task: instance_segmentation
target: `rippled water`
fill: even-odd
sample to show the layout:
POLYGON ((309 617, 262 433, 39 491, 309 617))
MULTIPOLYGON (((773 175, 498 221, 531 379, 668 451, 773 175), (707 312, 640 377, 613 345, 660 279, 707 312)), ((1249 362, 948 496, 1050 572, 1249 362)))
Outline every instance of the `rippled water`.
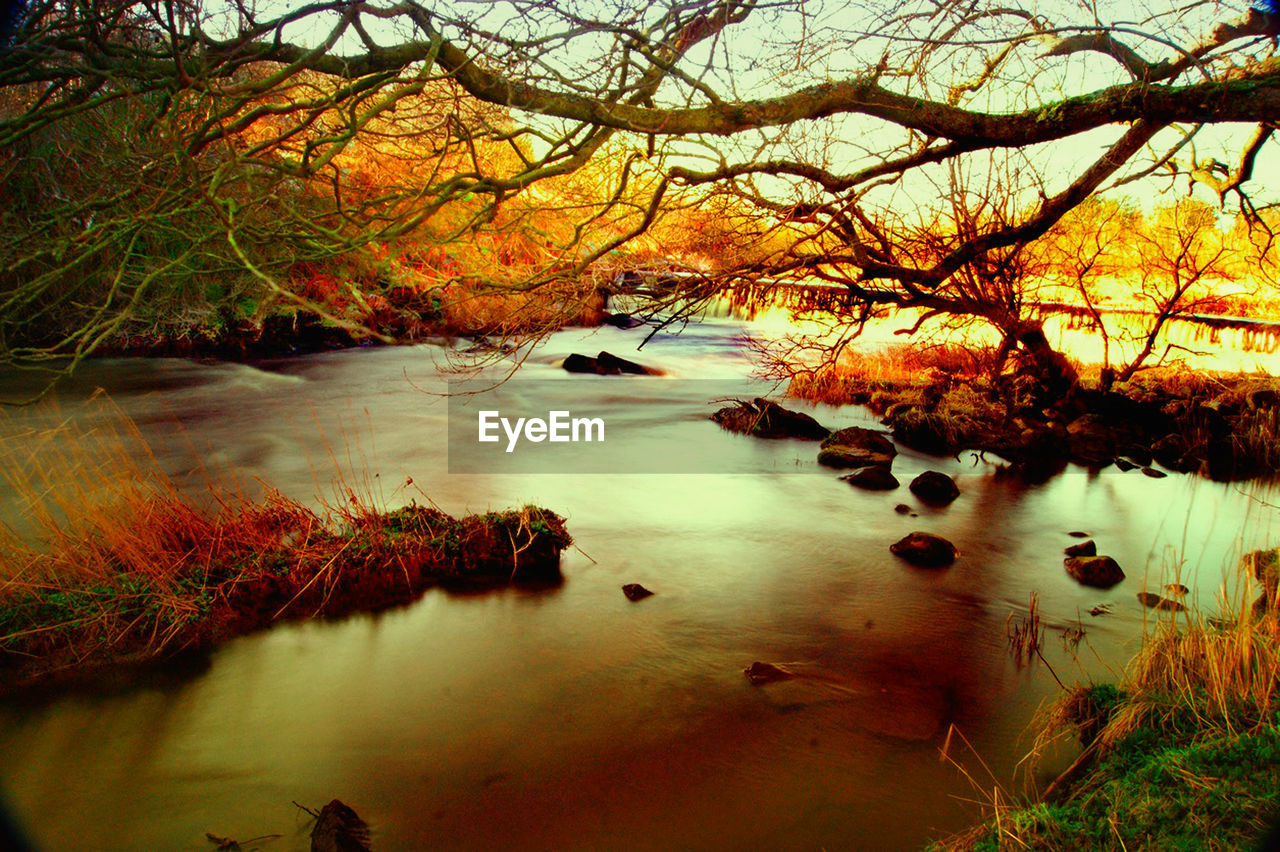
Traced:
MULTIPOLYGON (((304 501, 332 486, 335 457, 352 485, 368 484, 391 505, 427 497, 454 514, 535 502, 564 514, 579 547, 565 554, 561 588, 459 596, 433 590, 413 606, 333 623, 289 624, 226 644, 200 669, 120 692, 0 706, 0 785, 43 849, 209 849, 204 832, 240 838, 283 833, 263 849, 307 849, 307 817, 293 806, 342 798, 373 825, 375 848, 909 849, 973 820, 978 792, 938 751, 954 724, 1003 784, 1030 745, 1023 733, 1036 708, 1058 689, 1042 665, 1019 670, 1005 646, 1006 620, 1037 591, 1050 632, 1045 654, 1063 680, 1105 676, 1136 648, 1146 617, 1134 594, 1179 578, 1209 610, 1241 552, 1275 542, 1275 491, 1177 476, 1156 480, 1110 468, 1094 475, 1077 468, 1035 488, 996 478, 983 460, 929 458, 905 450, 893 468, 903 483, 929 467, 954 474, 964 494, 945 510, 920 507, 907 491, 859 492, 817 467, 813 443, 755 440, 725 433, 703 417, 711 409, 666 397, 659 383, 696 377, 740 382, 744 395, 764 390, 750 381, 741 322, 716 320, 634 350, 642 334, 611 329, 563 331, 534 353, 523 375, 559 380, 555 405, 601 404, 675 425, 669 451, 679 457, 732 447, 738 474, 447 474, 438 346, 353 350, 249 366, 155 360, 97 361, 58 394, 61 416, 81 417, 81 402, 99 385, 139 424, 166 470, 197 488, 199 460, 251 482, 255 476, 304 501), (1079 587, 1062 572, 1061 552, 1072 530, 1088 531, 1129 575, 1108 593, 1079 587), (950 570, 913 570, 888 553, 888 544, 915 528, 947 536, 963 554, 950 570), (602 349, 663 368, 669 377, 570 377, 556 366, 564 354, 602 349), (754 659, 788 664, 819 677, 755 688, 741 672, 754 659), (1054 632, 1080 619, 1088 634, 1077 660, 1062 650, 1054 632), (657 595, 631 604, 619 589, 640 582, 657 595), (1113 614, 1094 618, 1086 610, 1106 601, 1113 614), (895 514, 898 502, 912 503, 918 518, 895 514)), ((825 426, 872 425, 861 408, 815 409, 825 426)), ((973 752, 955 754, 980 784, 992 784, 973 752)))

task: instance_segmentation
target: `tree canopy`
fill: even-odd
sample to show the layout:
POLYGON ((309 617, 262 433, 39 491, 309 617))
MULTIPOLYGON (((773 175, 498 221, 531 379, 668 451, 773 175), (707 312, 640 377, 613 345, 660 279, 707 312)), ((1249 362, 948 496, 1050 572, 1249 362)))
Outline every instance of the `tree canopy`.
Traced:
POLYGON ((165 280, 223 282, 232 269, 279 298, 301 299, 278 282, 289 267, 425 230, 442 240, 509 226, 532 207, 563 211, 564 228, 538 237, 542 259, 506 285, 531 289, 576 276, 676 208, 719 203, 752 220, 753 248, 720 264, 721 280, 807 278, 837 283, 862 303, 982 316, 999 326, 1012 346, 1034 347, 1036 329, 989 290, 1032 244, 1088 199, 1112 189, 1196 191, 1264 230, 1272 219, 1254 171, 1266 164, 1280 107, 1279 16, 1214 0, 1153 10, 1137 3, 981 3, 928 0, 867 4, 853 0, 518 0, 434 3, 332 0, 291 7, 232 0, 36 0, 28 4, 0 53, 0 167, 5 193, 0 341, 10 361, 89 352, 165 280), (68 331, 37 333, 54 313, 75 315, 68 331))

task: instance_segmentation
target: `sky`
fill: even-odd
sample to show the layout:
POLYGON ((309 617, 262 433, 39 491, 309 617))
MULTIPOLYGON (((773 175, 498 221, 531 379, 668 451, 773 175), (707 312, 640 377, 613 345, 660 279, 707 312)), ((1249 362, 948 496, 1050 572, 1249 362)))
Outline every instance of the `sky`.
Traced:
MULTIPOLYGON (((963 43, 936 14, 892 24, 894 14, 938 8, 921 0, 895 4, 788 0, 775 5, 766 2, 746 21, 688 53, 680 68, 715 89, 727 100, 759 98, 865 72, 883 56, 890 57, 880 83, 891 89, 943 100, 954 81, 977 77, 984 61, 1006 47, 1011 32, 1027 32, 1026 19, 1005 14, 976 21, 963 30, 963 43), (935 73, 912 76, 907 71, 925 53, 935 73)), ((440 7, 443 15, 460 15, 499 45, 503 39, 545 38, 537 54, 517 50, 504 61, 525 63, 522 73, 571 77, 589 91, 602 74, 613 37, 576 24, 582 17, 644 29, 666 6, 621 0, 556 0, 552 3, 503 0, 456 0, 440 7)), ((1145 3, 1117 2, 1103 6, 1066 0, 1000 4, 1002 9, 1021 9, 1054 33, 1070 34, 1066 24, 1079 28, 1104 27, 1151 60, 1176 55, 1175 46, 1192 44, 1221 21, 1240 18, 1244 4, 1216 3, 1191 4, 1154 20, 1145 3)), ((1128 74, 1110 58, 1094 52, 1048 59, 1046 41, 1033 41, 1013 52, 992 83, 964 106, 1001 113, 1128 81, 1128 74)), ((714 140, 715 149, 729 159, 797 154, 842 172, 868 164, 904 139, 900 130, 860 116, 808 121, 786 131, 768 130, 714 140)), ((1124 131, 1111 126, 1020 153, 1027 175, 1034 171, 1051 193, 1068 183, 1124 131)), ((1230 162, 1253 126, 1223 125, 1203 129, 1197 138, 1196 155, 1230 162)), ((1172 184, 1167 176, 1128 185, 1121 191, 1147 208, 1187 195, 1185 177, 1172 184)), ((1262 201, 1272 200, 1268 188, 1280 186, 1277 141, 1265 145, 1250 186, 1262 201)), ((927 173, 894 189, 894 203, 924 203, 938 192, 927 173)), ((286 37, 308 45, 321 41, 333 19, 330 15, 293 26, 286 37)), ((373 21, 367 29, 376 40, 393 43, 411 34, 405 26, 373 21)), ((685 105, 693 89, 668 83, 658 97, 667 104, 685 105)), ((362 50, 354 32, 339 42, 338 53, 362 50)), ((285 9, 287 3, 259 3, 260 18, 285 9)), ((1266 43, 1251 50, 1252 59, 1267 57, 1275 48, 1266 43)), ((1166 130, 1156 141, 1172 144, 1178 131, 1166 130)), ((1213 202, 1214 194, 1201 186, 1196 197, 1213 202)), ((972 168, 981 172, 985 157, 977 157, 972 168)), ((691 154, 701 149, 686 145, 675 148, 691 154)), ((539 117, 526 117, 533 123, 556 123, 539 117)), ((932 170, 932 181, 945 179, 939 170, 932 170)))

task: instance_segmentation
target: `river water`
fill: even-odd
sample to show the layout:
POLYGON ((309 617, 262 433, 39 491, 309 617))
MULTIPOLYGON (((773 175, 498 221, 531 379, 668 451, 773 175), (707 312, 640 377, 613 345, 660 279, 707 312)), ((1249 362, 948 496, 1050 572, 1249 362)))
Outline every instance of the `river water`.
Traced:
MULTIPOLYGON (((1151 622, 1134 593, 1183 581, 1195 609, 1212 612, 1241 552, 1276 543, 1275 491, 1268 487, 1075 468, 1038 487, 1000 479, 981 458, 937 459, 903 450, 893 469, 903 483, 928 468, 955 475, 963 495, 944 510, 921 507, 905 489, 881 494, 855 490, 815 464, 815 444, 731 436, 704 418, 711 408, 663 389, 683 380, 716 379, 759 394, 742 341, 749 324, 721 317, 637 348, 644 330, 567 330, 534 351, 521 374, 553 385, 548 407, 599 406, 661 428, 673 459, 727 453, 730 473, 449 474, 441 346, 359 349, 251 365, 137 359, 93 362, 56 394, 60 417, 86 417, 98 386, 138 425, 165 471, 198 490, 202 465, 254 487, 256 477, 307 503, 333 488, 336 462, 349 486, 373 490, 389 506, 429 498, 451 514, 536 503, 565 515, 578 547, 565 553, 560 588, 459 595, 433 590, 409 607, 327 623, 288 624, 220 646, 206 667, 108 692, 0 705, 0 788, 41 849, 210 849, 205 832, 241 839, 281 833, 262 849, 307 849, 308 820, 293 802, 315 807, 340 797, 372 824, 375 849, 903 849, 965 826, 996 782, 1010 788, 1034 712, 1059 691, 1043 663, 1019 668, 1007 648, 1006 621, 1025 614, 1034 591, 1047 627, 1046 657, 1062 680, 1112 679, 1151 622), (1080 587, 1063 573, 1061 550, 1085 530, 1124 567, 1129 579, 1107 592, 1080 587), (913 529, 943 534, 962 551, 954 567, 936 572, 911 568, 888 553, 888 545, 913 529), (662 377, 569 376, 557 366, 565 354, 603 349, 663 369, 662 377), (742 672, 754 660, 788 664, 813 678, 753 687, 742 672), (1075 654, 1058 642, 1058 631, 1078 623, 1087 633, 1075 654), (634 581, 656 595, 632 604, 619 589, 634 581), (951 725, 960 767, 939 757, 951 725), (903 501, 919 516, 895 514, 903 501)), ((828 427, 874 424, 863 409, 818 407, 812 411, 828 427)), ((9 418, 11 433, 41 413, 24 411, 9 418)))

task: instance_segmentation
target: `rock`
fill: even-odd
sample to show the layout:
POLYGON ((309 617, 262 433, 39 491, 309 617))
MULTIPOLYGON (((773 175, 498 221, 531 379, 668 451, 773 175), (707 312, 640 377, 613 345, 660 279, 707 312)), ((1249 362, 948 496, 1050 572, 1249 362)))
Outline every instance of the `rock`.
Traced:
POLYGON ((757 661, 744 669, 744 673, 750 682, 755 685, 761 685, 789 679, 796 677, 793 673, 782 667, 769 663, 757 661))
POLYGON ((1140 470, 1145 476, 1158 479, 1167 477, 1167 474, 1157 469, 1150 467, 1144 467, 1140 470))
POLYGON ((897 451, 892 441, 883 434, 875 430, 855 426, 847 427, 831 432, 822 440, 821 447, 827 447, 837 445, 864 448, 884 455, 895 456, 897 451))
POLYGON ((563 369, 569 372, 576 373, 585 373, 594 374, 599 373, 599 368, 596 359, 575 353, 567 356, 562 364, 563 369))
POLYGON ((1110 588, 1123 580, 1125 576, 1118 564, 1110 556, 1071 556, 1064 560, 1064 566, 1069 574, 1081 584, 1098 588, 1110 588))
POLYGON ((1068 446, 1072 459, 1093 466, 1111 462, 1116 450, 1116 440, 1114 431, 1100 416, 1093 414, 1084 414, 1067 425, 1067 433, 1068 446))
POLYGON ((1153 457, 1149 449, 1130 444, 1124 450, 1124 457, 1127 462, 1137 467, 1149 466, 1153 462, 1153 457))
POLYGON ((1189 588, 1185 585, 1176 583, 1166 585, 1165 590, 1171 597, 1185 597, 1189 592, 1189 588))
POLYGON ((850 474, 839 478, 852 485, 869 490, 890 490, 898 488, 900 484, 886 466, 868 466, 859 469, 850 474))
POLYGON ((1067 535, 1074 538, 1087 538, 1090 536, 1090 532, 1082 531, 1077 530, 1068 532, 1067 535))
POLYGON ((1137 465, 1123 458, 1116 458, 1115 463, 1116 467, 1123 472, 1126 472, 1135 469, 1137 465))
POLYGON ((860 427, 847 427, 831 433, 823 439, 818 456, 818 463, 837 468, 890 467, 897 452, 895 445, 882 434, 873 430, 860 427))
POLYGON ((1064 551, 1065 556, 1095 556, 1097 552, 1096 549, 1096 543, 1092 540, 1087 540, 1075 545, 1068 546, 1064 551))
POLYGON ((717 410, 710 418, 727 430, 766 439, 797 438, 808 440, 817 440, 827 436, 829 431, 810 416, 802 412, 789 410, 767 399, 758 398, 750 402, 738 400, 735 405, 717 410))
POLYGON ((897 504, 894 508, 894 510, 897 514, 904 515, 911 513, 911 507, 906 504, 897 504))
POLYGON ((595 360, 605 374, 621 374, 646 375, 656 372, 638 363, 612 355, 606 351, 600 351, 595 360))
POLYGON ((910 491, 924 502, 933 505, 946 505, 953 501, 959 496, 960 492, 954 481, 951 477, 936 471, 926 471, 913 479, 909 486, 910 491))
POLYGON ((594 358, 575 353, 566 357, 561 366, 568 372, 604 375, 617 375, 624 374, 643 375, 658 374, 658 371, 651 369, 632 361, 615 356, 606 351, 602 351, 594 358))
POLYGON ((1106 614, 1110 614, 1111 610, 1111 604, 1097 604, 1088 611, 1091 616, 1095 617, 1106 614))
POLYGON ((1186 441, 1180 434, 1170 434, 1154 442, 1151 446, 1151 453, 1154 460, 1171 469, 1178 470, 1189 449, 1186 441))
POLYGON ((949 541, 938 536, 922 532, 913 532, 889 547, 891 553, 915 565, 923 567, 943 567, 951 564, 957 556, 957 550, 949 541))
POLYGON ((311 852, 371 852, 368 825, 348 806, 335 798, 321 810, 311 834, 311 852))
POLYGON ((1167 599, 1155 594, 1147 592, 1139 592, 1136 596, 1145 607, 1162 611, 1167 611, 1180 612, 1186 609, 1184 605, 1175 601, 1167 599))
POLYGON ((601 323, 607 325, 623 329, 631 329, 645 324, 644 321, 623 313, 607 314, 601 318, 601 323))
POLYGON ((817 458, 818 463, 832 468, 856 468, 873 466, 888 468, 892 463, 894 457, 858 448, 837 445, 820 449, 817 458))
POLYGON ((629 601, 638 601, 653 595, 655 593, 641 585, 634 583, 622 585, 622 591, 629 601))

